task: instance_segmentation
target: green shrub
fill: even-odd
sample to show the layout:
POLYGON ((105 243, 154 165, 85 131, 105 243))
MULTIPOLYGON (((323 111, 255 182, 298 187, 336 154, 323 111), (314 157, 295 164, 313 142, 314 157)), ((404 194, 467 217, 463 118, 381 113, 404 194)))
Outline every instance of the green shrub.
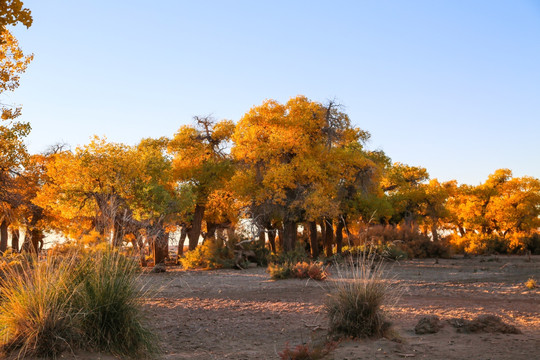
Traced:
POLYGON ((253 241, 248 243, 244 246, 244 250, 250 251, 248 250, 250 250, 254 252, 255 256, 255 262, 256 262, 258 266, 266 267, 269 263, 270 254, 270 250, 264 245, 266 244, 262 244, 258 241, 253 241))
POLYGON ((322 262, 308 262, 302 261, 295 264, 289 263, 270 263, 267 270, 269 272, 272 279, 277 280, 292 278, 310 278, 316 280, 324 280, 327 278, 328 274, 322 262))
POLYGON ((126 257, 114 251, 106 251, 85 258, 78 267, 75 277, 76 281, 80 281, 80 290, 75 298, 75 303, 78 309, 83 315, 80 320, 80 329, 91 348, 97 349, 119 355, 126 355, 137 358, 146 357, 156 353, 158 349, 156 336, 144 325, 141 306, 142 294, 137 283, 137 275, 139 268, 135 260, 126 257))
POLYGON ((270 263, 267 270, 268 271, 272 279, 275 280, 286 279, 291 278, 292 270, 291 264, 289 263, 282 264, 278 263, 270 263))
POLYGON ((388 259, 397 261, 406 259, 409 257, 407 252, 400 246, 394 243, 389 243, 391 244, 386 244, 383 248, 381 253, 383 257, 388 259))
POLYGON ((355 261, 351 258, 345 266, 336 265, 338 278, 333 284, 333 288, 326 301, 325 307, 329 320, 329 331, 337 337, 348 336, 359 338, 377 336, 383 336, 389 328, 389 324, 385 319, 382 305, 394 297, 389 283, 382 278, 383 272, 381 261, 375 262, 375 257, 366 255, 355 261))
POLYGON ((290 264, 294 264, 305 261, 309 261, 309 256, 305 250, 302 246, 297 246, 294 250, 287 252, 283 252, 276 255, 272 254, 269 258, 269 262, 283 264, 289 263, 290 264))

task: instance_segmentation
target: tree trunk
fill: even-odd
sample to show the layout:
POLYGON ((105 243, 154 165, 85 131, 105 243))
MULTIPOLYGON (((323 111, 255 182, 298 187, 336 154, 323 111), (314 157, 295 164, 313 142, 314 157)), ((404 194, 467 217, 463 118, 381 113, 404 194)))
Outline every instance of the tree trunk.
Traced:
POLYGON ((281 229, 277 230, 277 246, 276 250, 281 251, 285 250, 284 249, 284 243, 283 228, 279 228, 281 229))
POLYGON ((136 242, 138 248, 139 254, 140 263, 141 267, 147 267, 147 263, 146 258, 144 244, 144 236, 137 232, 136 234, 136 238, 135 242, 136 242))
POLYGON ((347 224, 347 217, 343 215, 341 220, 343 221, 345 232, 347 237, 347 241, 349 246, 352 246, 351 241, 351 234, 349 230, 349 228, 347 224))
POLYGON ((315 221, 310 221, 309 224, 309 234, 310 240, 311 254, 313 259, 314 259, 318 258, 319 254, 318 234, 317 229, 317 225, 315 221))
POLYGON ((42 247, 43 241, 44 236, 42 231, 38 229, 34 229, 30 230, 27 229, 25 239, 22 246, 21 251, 28 252, 32 252, 38 254, 40 247, 42 247))
POLYGON ((8 236, 8 223, 6 219, 3 219, 0 225, 0 252, 3 253, 7 250, 8 236))
POLYGON ((434 222, 431 227, 432 238, 434 242, 438 242, 439 240, 438 231, 436 222, 434 222))
POLYGON ((17 252, 19 252, 19 246, 20 232, 18 228, 16 229, 12 229, 12 251, 17 252))
POLYGON ((216 243, 217 247, 221 249, 222 248, 225 246, 225 228, 221 227, 216 230, 216 243))
POLYGON ((338 220, 338 224, 337 224, 335 237, 336 243, 336 250, 338 254, 341 254, 342 253, 343 233, 344 224, 343 220, 338 220))
POLYGON ((268 229, 268 239, 272 253, 275 254, 277 253, 276 244, 276 240, 275 242, 276 236, 276 230, 274 229, 268 229))
POLYGON ((197 204, 194 213, 192 222, 190 227, 188 230, 187 234, 189 241, 189 251, 193 250, 197 247, 199 240, 201 232, 202 221, 204 216, 205 208, 204 206, 197 204))
POLYGON ((164 261, 168 256, 168 251, 169 233, 161 229, 155 237, 153 243, 153 247, 154 259, 155 265, 166 262, 164 261))
POLYGON ((260 246, 263 247, 265 246, 266 242, 265 229, 262 227, 260 227, 258 233, 258 241, 260 246))
POLYGON ((114 247, 118 247, 122 244, 123 240, 123 234, 122 227, 115 221, 112 228, 111 241, 111 245, 114 247))
POLYGON ((325 252, 327 257, 331 257, 333 255, 333 251, 332 247, 334 238, 333 221, 334 220, 326 218, 323 220, 324 226, 324 238, 325 252))
POLYGON ((206 239, 208 239, 215 240, 216 228, 217 230, 218 224, 216 223, 212 223, 207 221, 206 223, 207 231, 204 237, 206 241, 206 239))
POLYGON ((178 260, 181 256, 183 256, 184 245, 187 234, 187 230, 185 226, 182 226, 181 228, 180 235, 179 244, 178 242, 177 256, 178 260))
POLYGON ((295 247, 296 243, 297 233, 297 225, 295 222, 291 221, 285 221, 283 225, 283 248, 284 252, 286 252, 293 251, 295 247))

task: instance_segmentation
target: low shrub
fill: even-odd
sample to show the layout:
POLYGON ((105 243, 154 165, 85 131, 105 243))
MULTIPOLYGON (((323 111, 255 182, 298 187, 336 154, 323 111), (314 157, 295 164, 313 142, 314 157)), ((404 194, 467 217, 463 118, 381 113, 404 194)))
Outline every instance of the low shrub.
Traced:
POLYGON ((234 253, 226 247, 220 247, 214 240, 206 240, 203 244, 190 251, 187 252, 178 260, 184 269, 216 269, 226 267, 234 267, 234 253))
POLYGON ((502 254, 524 254, 528 253, 535 254, 540 254, 540 234, 535 232, 531 234, 523 233, 512 233, 505 236, 494 234, 485 235, 487 234, 468 233, 463 236, 452 235, 447 237, 448 243, 456 253, 463 253, 477 255, 502 254))
POLYGON ((295 264, 299 262, 306 262, 310 260, 309 255, 301 245, 298 245, 294 250, 287 252, 282 252, 278 254, 273 254, 269 256, 269 262, 274 263, 285 264, 287 263, 291 264, 295 264))
POLYGON ((525 284, 526 287, 530 290, 531 290, 537 287, 537 283, 535 279, 533 278, 529 278, 525 284))
POLYGON ((289 264, 270 263, 267 270, 273 280, 278 280, 291 278, 292 269, 290 264, 289 264))
POLYGON ((312 262, 309 267, 308 270, 307 277, 311 278, 311 279, 320 281, 324 280, 328 277, 328 273, 322 262, 312 262))
POLYGON ((322 262, 308 262, 302 261, 295 264, 289 263, 279 264, 281 263, 271 263, 268 268, 268 271, 272 279, 276 280, 292 278, 309 278, 315 280, 324 280, 327 278, 328 274, 324 265, 322 262))
POLYGON ((343 252, 341 258, 343 260, 348 259, 349 256, 356 257, 362 256, 366 254, 373 254, 382 258, 392 260, 403 260, 408 258, 408 253, 402 249, 398 242, 390 242, 392 243, 381 244, 383 243, 373 244, 367 244, 356 246, 343 246, 343 252))
POLYGON ((351 259, 344 266, 336 265, 338 279, 333 283, 331 291, 325 304, 325 308, 329 319, 329 331, 337 337, 348 336, 359 338, 385 335, 390 326, 386 320, 382 305, 395 299, 395 294, 392 290, 389 283, 383 279, 382 261, 375 261, 375 257, 366 255, 355 260, 351 259))
POLYGON ((252 241, 244 245, 244 250, 248 250, 246 251, 252 250, 255 255, 255 259, 254 259, 258 266, 266 267, 269 263, 270 254, 270 250, 264 245, 266 244, 262 244, 258 241, 252 241))
POLYGON ((540 233, 536 232, 531 234, 524 234, 522 233, 512 234, 510 238, 510 247, 512 252, 519 253, 528 253, 536 255, 540 255, 540 233))
POLYGON ((299 262, 293 266, 292 269, 292 273, 293 277, 298 278, 307 278, 310 265, 308 262, 299 262))
POLYGON ((443 239, 435 242, 428 238, 420 239, 412 240, 408 242, 399 244, 399 248, 406 253, 409 258, 451 258, 451 251, 450 247, 447 242, 443 239))

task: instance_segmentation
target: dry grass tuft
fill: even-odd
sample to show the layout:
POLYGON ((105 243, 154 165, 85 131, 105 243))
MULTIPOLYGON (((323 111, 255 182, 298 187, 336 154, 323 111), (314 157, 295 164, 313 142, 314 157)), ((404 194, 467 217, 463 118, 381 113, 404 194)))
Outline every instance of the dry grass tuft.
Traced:
POLYGON ((80 334, 75 327, 76 317, 76 311, 72 305, 73 295, 76 289, 73 283, 69 281, 74 264, 73 259, 58 263, 52 259, 39 263, 35 259, 30 263, 26 263, 17 269, 13 268, 6 268, 4 276, 0 284, 0 345, 5 352, 17 352, 17 357, 34 356, 40 356, 55 357, 79 339, 80 334))
POLYGON ((38 262, 36 258, 23 262, 20 267, 8 267, 0 281, 0 348, 6 353, 15 355, 19 358, 28 356, 45 357, 58 357, 65 349, 80 348, 110 352, 116 355, 140 358, 152 356, 158 352, 157 338, 144 326, 140 307, 141 293, 137 284, 137 268, 134 261, 114 251, 105 251, 85 254, 75 253, 68 255, 48 257, 45 262, 38 262))
POLYGON ((333 283, 333 288, 327 299, 325 306, 329 320, 329 331, 338 337, 345 336, 359 338, 384 336, 390 328, 390 323, 386 321, 385 315, 382 308, 383 304, 392 303, 397 300, 397 292, 392 290, 389 282, 383 278, 383 262, 375 260, 375 257, 364 254, 355 260, 351 258, 342 266, 336 264, 336 272, 337 278, 333 283))

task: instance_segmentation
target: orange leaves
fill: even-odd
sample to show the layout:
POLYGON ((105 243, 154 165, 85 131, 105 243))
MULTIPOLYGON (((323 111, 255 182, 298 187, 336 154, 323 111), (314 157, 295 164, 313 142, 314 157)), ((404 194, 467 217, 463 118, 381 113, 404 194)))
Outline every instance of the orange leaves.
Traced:
POLYGON ((17 40, 5 27, 0 33, 0 93, 13 90, 19 86, 20 75, 26 71, 27 67, 33 58, 33 55, 25 56, 20 48, 17 40))
POLYGON ((0 10, 0 27, 4 27, 8 25, 17 25, 19 22, 28 28, 31 26, 33 21, 30 10, 27 8, 23 8, 24 4, 21 0, 9 0, 7 1, 3 1, 0 10))
POLYGON ((235 177, 236 183, 241 181, 252 192, 244 192, 257 206, 265 203, 270 206, 278 206, 296 221, 300 221, 302 217, 315 218, 321 216, 335 216, 344 209, 339 203, 354 194, 347 194, 340 198, 338 188, 345 186, 353 189, 361 182, 365 180, 369 182, 378 172, 367 170, 376 166, 363 151, 361 142, 369 137, 368 133, 350 126, 350 121, 347 115, 338 111, 336 106, 331 103, 327 106, 311 101, 302 95, 289 100, 284 106, 271 99, 247 112, 237 125, 233 138, 234 144, 232 151, 233 157, 239 164, 241 170, 235 177))

